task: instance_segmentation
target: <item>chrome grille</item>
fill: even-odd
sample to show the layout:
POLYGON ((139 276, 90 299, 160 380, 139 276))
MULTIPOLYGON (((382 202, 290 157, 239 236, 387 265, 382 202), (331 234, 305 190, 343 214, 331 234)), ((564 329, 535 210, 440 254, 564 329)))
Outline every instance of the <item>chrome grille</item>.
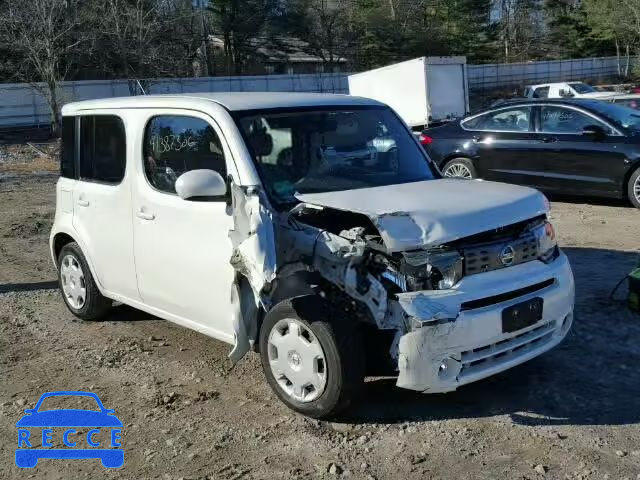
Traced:
POLYGON ((502 240, 484 244, 467 246, 462 248, 464 260, 464 271, 466 275, 471 275, 491 271, 516 265, 534 260, 538 257, 536 238, 532 234, 528 234, 519 238, 511 240, 502 240), (510 263, 504 264, 501 258, 504 249, 509 246, 513 249, 513 259, 510 263))

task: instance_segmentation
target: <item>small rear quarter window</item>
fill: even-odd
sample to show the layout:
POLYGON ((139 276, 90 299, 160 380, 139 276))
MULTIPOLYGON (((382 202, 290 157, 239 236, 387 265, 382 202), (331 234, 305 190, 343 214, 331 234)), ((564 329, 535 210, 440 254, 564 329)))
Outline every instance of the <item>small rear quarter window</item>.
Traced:
POLYGON ((62 118, 62 130, 60 156, 60 176, 68 178, 77 178, 76 173, 76 117, 66 116, 62 118))

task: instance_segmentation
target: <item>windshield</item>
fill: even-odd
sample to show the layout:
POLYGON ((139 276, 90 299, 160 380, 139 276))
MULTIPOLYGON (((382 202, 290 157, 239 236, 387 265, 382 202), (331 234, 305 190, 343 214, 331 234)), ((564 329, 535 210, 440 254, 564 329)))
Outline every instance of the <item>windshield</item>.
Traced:
POLYGON ((236 120, 250 150, 266 190, 277 203, 295 203, 295 193, 327 192, 397 184, 433 179, 436 175, 430 166, 426 154, 413 138, 411 134, 388 107, 336 107, 329 109, 297 109, 238 112, 236 120))
POLYGON ((632 132, 636 134, 640 133, 640 111, 618 104, 597 101, 590 105, 590 108, 598 112, 617 127, 632 132))
POLYGON ((579 94, 581 94, 592 93, 597 92, 597 90, 593 87, 584 83, 578 82, 576 83, 572 83, 568 84, 579 94))

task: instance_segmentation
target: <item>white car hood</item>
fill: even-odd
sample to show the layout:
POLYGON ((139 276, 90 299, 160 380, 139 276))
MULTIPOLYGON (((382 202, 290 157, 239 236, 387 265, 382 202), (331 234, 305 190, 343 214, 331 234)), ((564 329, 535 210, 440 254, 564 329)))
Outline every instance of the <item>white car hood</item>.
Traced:
POLYGON ((476 180, 438 179, 412 183, 324 193, 297 194, 296 198, 308 204, 363 214, 370 218, 379 231, 388 251, 393 252, 417 249, 441 244, 532 218, 548 212, 548 202, 543 194, 534 189, 507 184, 476 180))

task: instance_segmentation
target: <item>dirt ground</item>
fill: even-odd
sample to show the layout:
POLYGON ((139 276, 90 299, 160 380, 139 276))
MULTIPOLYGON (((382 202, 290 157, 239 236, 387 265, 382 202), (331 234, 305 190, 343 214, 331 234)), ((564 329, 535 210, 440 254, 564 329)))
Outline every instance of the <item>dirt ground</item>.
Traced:
POLYGON ((320 478, 591 479, 640 479, 640 316, 627 310, 622 302, 607 299, 612 288, 640 259, 640 213, 623 203, 578 199, 557 199, 552 202, 552 217, 562 246, 571 259, 577 282, 576 321, 571 335, 557 349, 516 369, 448 394, 423 395, 398 389, 390 379, 370 379, 358 404, 340 423, 309 420, 288 410, 275 397, 264 380, 257 355, 251 354, 232 369, 227 359, 228 345, 126 307, 117 307, 105 322, 80 322, 67 311, 56 289, 55 272, 48 253, 47 240, 54 212, 55 175, 36 173, 47 166, 30 167, 20 152, 9 155, 0 151, 0 426, 0 474, 1 478, 258 479, 320 478), (97 393, 107 408, 113 408, 123 423, 124 468, 104 469, 98 460, 41 460, 35 469, 23 470, 14 465, 18 421, 24 408, 32 408, 42 393, 57 390, 90 390, 97 393))

